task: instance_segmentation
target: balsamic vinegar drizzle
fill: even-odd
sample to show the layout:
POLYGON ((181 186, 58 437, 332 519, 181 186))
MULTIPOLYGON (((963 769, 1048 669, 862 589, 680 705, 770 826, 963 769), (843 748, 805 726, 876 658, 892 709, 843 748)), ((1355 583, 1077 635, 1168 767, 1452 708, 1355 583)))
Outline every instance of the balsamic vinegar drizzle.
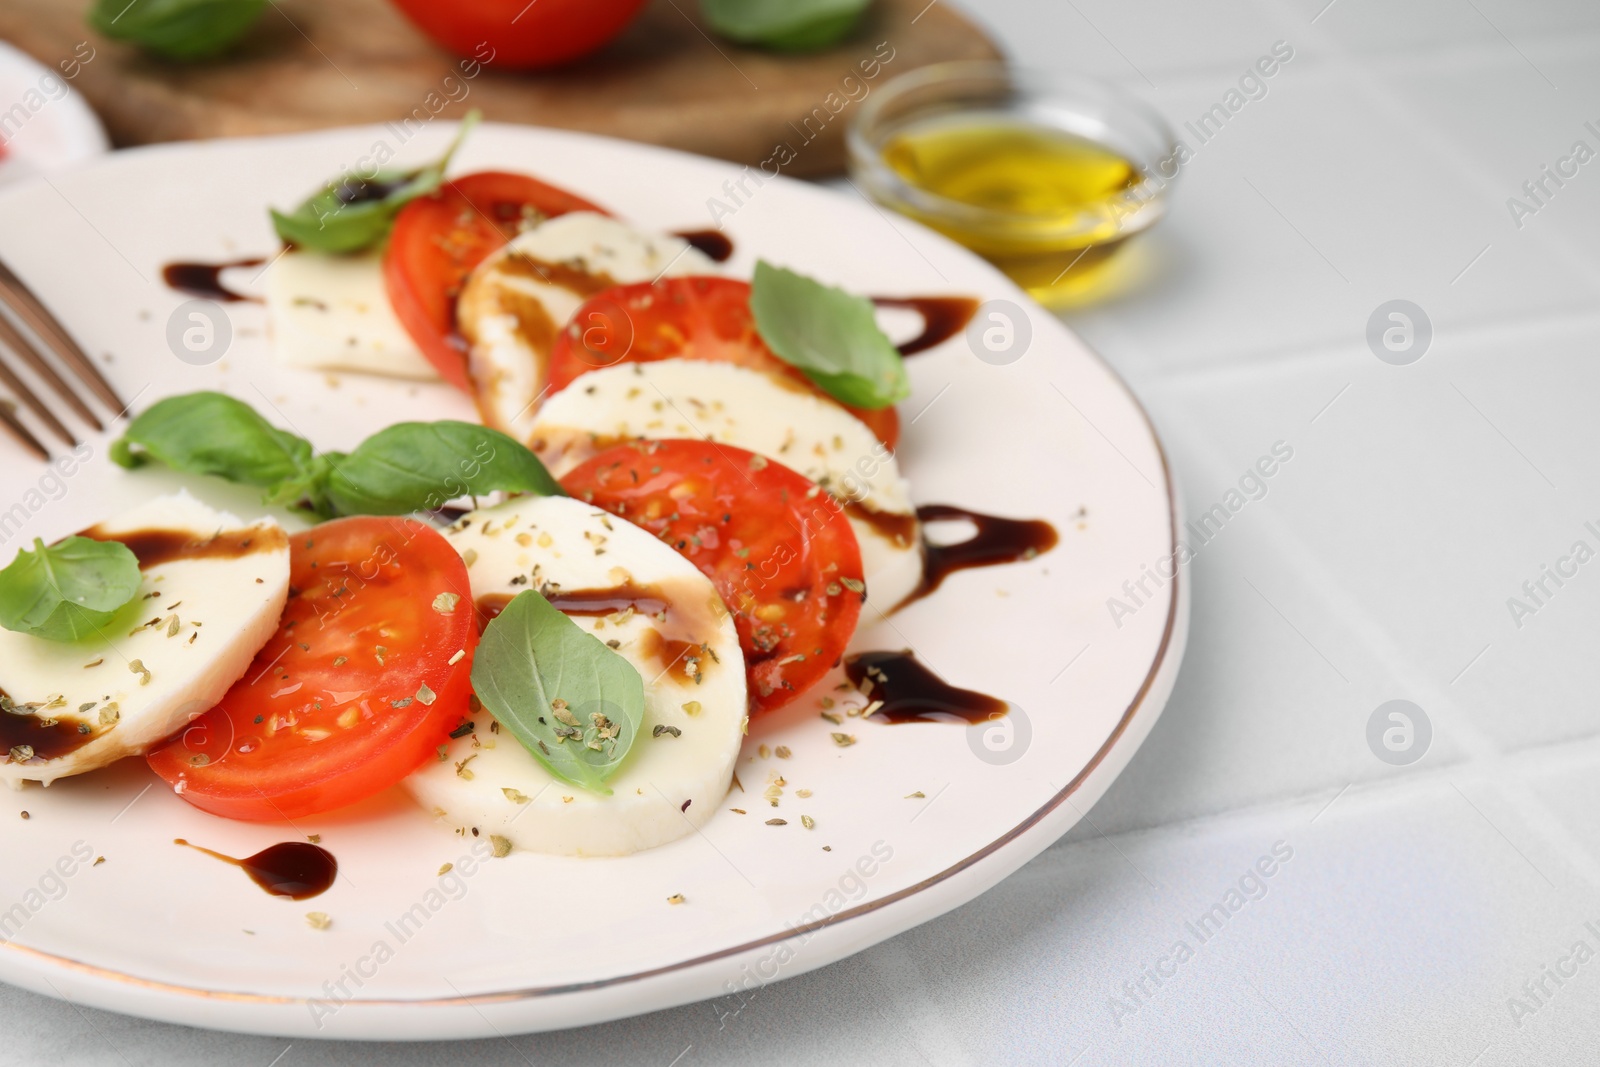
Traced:
POLYGON ((335 192, 336 198, 344 205, 383 200, 411 180, 402 176, 383 181, 358 177, 349 177, 339 184, 335 192))
POLYGON ((259 886, 271 895, 285 897, 296 901, 316 896, 330 888, 336 877, 337 861, 331 853, 317 845, 306 842, 286 842, 273 845, 253 855, 240 859, 176 838, 174 844, 188 847, 240 868, 259 886))
POLYGON ((960 570, 1031 559, 1054 548, 1060 539, 1058 533, 1049 522, 1042 520, 1021 520, 989 515, 951 505, 929 504, 918 507, 917 516, 922 523, 966 519, 977 527, 975 534, 967 540, 947 545, 938 545, 924 540, 924 571, 921 583, 898 607, 902 607, 935 591, 948 575, 960 570))
POLYGON ((198 537, 190 530, 148 528, 132 531, 109 533, 94 525, 81 531, 76 535, 99 541, 117 541, 129 548, 137 559, 141 570, 179 560, 214 559, 239 559, 258 552, 270 552, 282 548, 287 542, 287 533, 273 525, 219 533, 210 537, 198 537))
POLYGON ((852 519, 860 522, 901 548, 909 547, 914 543, 918 529, 916 520, 910 515, 876 510, 857 500, 847 499, 841 501, 843 511, 852 519))
POLYGON ((630 608, 641 614, 654 616, 666 611, 670 604, 659 591, 630 584, 608 589, 578 590, 555 592, 546 598, 552 606, 566 614, 594 617, 604 616, 625 611, 630 608))
POLYGON ((972 297, 932 296, 928 297, 872 297, 873 302, 880 307, 902 308, 917 312, 923 320, 923 330, 919 335, 897 346, 902 356, 909 356, 931 349, 961 332, 971 320, 980 305, 980 301, 972 297))
POLYGON ((998 718, 1008 711, 1007 703, 985 694, 948 685, 917 659, 910 650, 900 652, 870 651, 848 656, 844 663, 846 674, 858 688, 865 682, 871 683, 870 698, 884 703, 871 714, 874 719, 891 724, 958 721, 970 725, 998 718))
POLYGON ((481 635, 488 625, 504 611, 513 598, 513 594, 501 593, 492 593, 478 597, 475 602, 477 613, 477 625, 481 635))
POLYGON ((227 288, 221 281, 222 272, 232 268, 258 266, 266 262, 264 257, 251 257, 222 263, 186 262, 173 262, 162 267, 162 276, 166 286, 197 297, 222 302, 261 302, 259 298, 227 288))
POLYGON ((12 763, 30 763, 43 762, 67 755, 94 739, 93 724, 96 720, 72 714, 62 716, 43 710, 38 704, 18 703, 0 688, 0 754, 8 754, 12 763))
MULTIPOLYGON (((551 605, 568 616, 606 616, 632 609, 641 615, 664 618, 671 605, 661 591, 648 587, 625 585, 613 588, 554 592, 545 597, 551 605)), ((692 683, 698 680, 700 650, 706 646, 702 642, 681 634, 673 635, 652 628, 641 637, 639 649, 642 655, 654 657, 663 671, 682 682, 692 683)), ((476 599, 480 631, 504 610, 513 598, 512 594, 490 593, 476 599)))
POLYGON ((673 235, 685 241, 715 262, 724 262, 731 257, 734 247, 732 240, 719 230, 703 230, 679 232, 673 235))
MULTIPOLYGON (((545 599, 554 607, 568 615, 591 616, 604 616, 632 609, 643 615, 658 615, 669 607, 666 599, 653 589, 628 585, 612 588, 550 593, 545 599)), ((514 597, 512 593, 490 593, 477 598, 476 605, 479 615, 480 630, 501 613, 514 597)))
MULTIPOLYGON (((859 688, 870 682, 869 699, 883 703, 871 714, 881 722, 896 724, 915 722, 956 721, 974 725, 1007 714, 1008 703, 988 695, 948 685, 907 650, 901 652, 871 651, 854 654, 843 661, 847 677, 859 688)), ((959 570, 1031 559, 1053 548, 1060 541, 1056 529, 1047 521, 1011 519, 989 515, 950 505, 934 504, 919 506, 916 517, 923 523, 966 519, 977 527, 973 536, 964 541, 942 546, 924 540, 924 574, 921 583, 897 608, 934 592, 948 575, 959 570)))

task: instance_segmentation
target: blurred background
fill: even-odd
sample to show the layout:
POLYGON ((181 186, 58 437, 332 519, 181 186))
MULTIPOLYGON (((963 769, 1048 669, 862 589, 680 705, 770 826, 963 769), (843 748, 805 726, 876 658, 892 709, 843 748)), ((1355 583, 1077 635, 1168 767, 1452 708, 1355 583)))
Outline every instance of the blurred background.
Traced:
POLYGON ((1192 635, 1179 686, 1154 733, 1101 803, 1062 841, 977 902, 846 961, 763 989, 738 1007, 705 1003, 583 1030, 474 1043, 334 1046, 208 1033, 100 1013, 0 987, 1 1063, 622 1063, 674 1067, 742 1063, 1356 1064, 1581 1062, 1596 1040, 1600 911, 1598 579, 1581 570, 1534 602, 1524 590, 1579 540, 1600 547, 1600 476, 1596 475, 1600 259, 1600 6, 1581 0, 929 0, 534 0, 243 0, 65 2, 0 0, 0 182, 79 163, 114 145, 464 116, 583 129, 708 154, 831 187, 939 229, 991 259, 1056 312, 1130 382, 1161 430, 1191 520, 1224 503, 1231 517, 1194 555, 1192 635), (1187 923, 1232 892, 1248 900, 1222 932, 1175 960, 1187 923), (1270 481, 1244 480, 1264 455, 1283 460, 1270 481))

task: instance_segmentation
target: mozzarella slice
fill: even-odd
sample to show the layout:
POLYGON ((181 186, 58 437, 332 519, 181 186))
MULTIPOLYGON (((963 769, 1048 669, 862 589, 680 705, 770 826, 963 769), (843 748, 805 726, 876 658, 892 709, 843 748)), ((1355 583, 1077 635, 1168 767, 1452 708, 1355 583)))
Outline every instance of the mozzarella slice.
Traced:
POLYGON ((303 369, 346 370, 419 380, 438 380, 437 372, 417 348, 393 312, 383 281, 380 253, 333 255, 296 249, 280 256, 265 272, 265 298, 271 322, 273 354, 282 364, 303 369))
POLYGON ((404 785, 421 804, 460 832, 504 836, 518 849, 569 855, 623 855, 683 837, 706 821, 726 795, 743 737, 747 708, 744 664, 733 621, 710 581, 676 552, 639 527, 571 498, 521 498, 467 515, 446 533, 467 561, 474 595, 481 607, 531 588, 543 591, 558 607, 633 664, 645 681, 645 712, 641 729, 621 767, 606 783, 614 792, 606 797, 556 779, 484 709, 473 714, 474 731, 452 741, 444 757, 410 776, 404 785), (651 611, 664 604, 665 623, 651 611), (575 608, 607 614, 573 614, 575 608))
POLYGON ((65 644, 0 629, 0 686, 16 709, 0 716, 0 778, 17 787, 24 781, 50 782, 139 754, 216 704, 246 669, 277 626, 286 599, 289 577, 289 546, 286 531, 268 518, 250 524, 181 493, 149 502, 84 533, 99 540, 122 540, 140 556, 143 581, 139 597, 107 625, 100 639, 65 644))
POLYGON ((560 331, 585 299, 616 285, 652 281, 663 276, 716 273, 715 263, 679 237, 644 232, 620 220, 590 212, 574 212, 548 219, 518 236, 476 268, 458 300, 457 317, 460 330, 471 346, 469 368, 477 390, 479 407, 486 424, 524 440, 548 377, 548 358, 560 331))
POLYGON ((584 374, 544 404, 529 442, 558 478, 603 448, 633 438, 699 438, 737 446, 778 461, 824 487, 843 503, 860 545, 868 600, 886 612, 915 590, 922 577, 921 537, 908 486, 891 451, 857 418, 787 378, 729 364, 675 359, 647 363, 621 364, 584 374))

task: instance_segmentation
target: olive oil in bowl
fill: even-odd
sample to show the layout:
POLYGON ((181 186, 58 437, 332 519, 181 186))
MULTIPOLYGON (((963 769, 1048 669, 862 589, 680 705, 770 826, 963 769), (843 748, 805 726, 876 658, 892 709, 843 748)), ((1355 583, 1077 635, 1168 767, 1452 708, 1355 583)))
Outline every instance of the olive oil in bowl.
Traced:
POLYGON ((1165 168, 1157 166, 1172 138, 1159 118, 1108 89, 1085 82, 1077 96, 1028 94, 1012 71, 989 64, 952 64, 945 74, 928 67, 884 88, 863 112, 850 140, 852 167, 873 197, 941 232, 995 263, 1041 302, 1058 305, 1087 302, 1107 290, 1110 258, 1130 237, 1151 225, 1164 212, 1165 168))
POLYGON ((883 148, 884 161, 911 184, 959 203, 1040 219, 1067 217, 1096 206, 1140 181, 1135 165, 1121 155, 1086 138, 995 117, 932 122, 897 133, 883 148))

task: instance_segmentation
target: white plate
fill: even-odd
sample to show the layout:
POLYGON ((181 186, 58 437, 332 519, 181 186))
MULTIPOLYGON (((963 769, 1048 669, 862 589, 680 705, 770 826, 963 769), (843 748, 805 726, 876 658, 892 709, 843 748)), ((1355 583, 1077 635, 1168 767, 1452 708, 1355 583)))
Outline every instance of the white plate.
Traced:
POLYGON ((72 84, 85 62, 92 63, 98 53, 87 41, 61 56, 54 69, 46 67, 16 48, 0 40, 0 147, 0 185, 54 172, 105 153, 110 146, 98 118, 72 84))
MULTIPOLYGON (((856 199, 798 183, 768 180, 725 222, 737 248, 729 269, 747 277, 758 254, 864 293, 973 294, 1023 307, 1032 345, 1007 366, 981 361, 962 337, 913 360, 901 455, 917 500, 1055 522, 1063 542, 1037 561, 955 574, 937 594, 887 619, 864 620, 855 648, 912 648, 950 682, 1013 700, 1010 739, 948 724, 883 725, 847 719, 857 745, 837 748, 811 699, 754 726, 738 768, 743 785, 699 834, 630 858, 578 860, 516 853, 442 886, 435 872, 470 849, 398 794, 291 827, 225 822, 192 809, 137 764, 0 797, 0 922, 20 900, 0 953, 0 980, 113 1010, 214 1028, 304 1036, 399 1039, 480 1036, 574 1026, 718 996, 718 1010, 737 1011, 735 990, 828 964, 973 899, 1057 839, 1097 800, 1148 732, 1172 689, 1187 629, 1187 584, 1145 582, 1144 606, 1114 624, 1105 601, 1173 551, 1175 504, 1163 454, 1146 417, 1124 387, 1081 342, 990 267, 945 240, 856 199), (237 870, 171 843, 180 836, 236 856, 312 832, 340 859, 338 884, 313 902, 268 898, 237 870), (106 861, 57 879, 48 872, 76 844, 106 861), (789 782, 781 810, 761 807, 769 769, 789 782), (792 758, 760 760, 757 745, 789 746, 792 758), (305 923, 311 909, 333 917, 326 931, 305 923)), ((265 205, 286 205, 397 134, 376 126, 313 135, 141 148, 0 199, 0 255, 38 290, 140 408, 170 392, 224 388, 328 448, 347 448, 383 424, 409 418, 472 417, 469 402, 445 388, 282 370, 270 360, 261 308, 232 304, 233 348, 216 364, 194 367, 168 349, 168 318, 184 298, 161 286, 161 264, 273 250, 265 205)), ((474 133, 455 168, 527 170, 662 230, 703 227, 737 168, 686 155, 569 133, 490 125, 474 133)), ((62 480, 11 452, 0 467, 0 502, 20 501, 28 520, 0 548, 62 535, 180 480, 167 472, 124 473, 107 462, 102 438, 91 462, 62 480)), ((238 512, 261 512, 253 493, 205 483, 195 491, 238 512)), ((451 130, 421 132, 403 158, 431 158, 451 130)))

